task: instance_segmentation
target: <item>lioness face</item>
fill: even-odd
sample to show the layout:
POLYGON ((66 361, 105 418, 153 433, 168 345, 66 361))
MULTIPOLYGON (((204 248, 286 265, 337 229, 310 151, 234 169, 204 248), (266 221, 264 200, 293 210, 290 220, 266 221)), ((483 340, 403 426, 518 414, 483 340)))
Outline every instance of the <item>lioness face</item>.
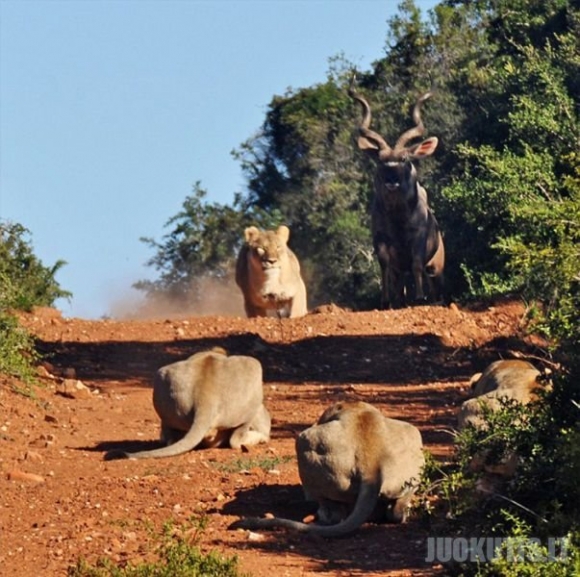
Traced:
POLYGON ((250 227, 245 231, 246 241, 250 249, 250 257, 252 261, 252 266, 261 270, 267 278, 274 277, 278 277, 283 261, 287 254, 287 242, 289 233, 288 228, 284 226, 280 226, 276 231, 261 231, 254 227, 250 227))

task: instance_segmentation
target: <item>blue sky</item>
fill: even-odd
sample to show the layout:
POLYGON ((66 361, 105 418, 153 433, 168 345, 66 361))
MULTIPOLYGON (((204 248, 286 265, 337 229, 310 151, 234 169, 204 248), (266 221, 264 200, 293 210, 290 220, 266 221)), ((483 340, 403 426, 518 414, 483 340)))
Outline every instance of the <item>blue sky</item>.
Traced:
MULTIPOLYGON (((116 303, 140 296, 130 288, 136 280, 156 277, 156 271, 144 264, 154 254, 139 238, 145 236, 161 240, 167 220, 177 213, 196 180, 201 182, 210 202, 231 203, 235 192, 244 190, 243 174, 230 152, 260 129, 270 99, 290 88, 306 87, 325 80, 330 58, 341 53, 363 71, 384 54, 388 19, 396 13, 398 1, 378 0, 0 0, 0 219, 23 223, 31 232, 35 252, 48 267, 61 258, 69 263, 58 273, 57 281, 74 295, 72 301, 56 302, 66 316, 96 318, 111 313, 116 303)), ((436 0, 415 0, 424 11, 434 6, 436 0)))

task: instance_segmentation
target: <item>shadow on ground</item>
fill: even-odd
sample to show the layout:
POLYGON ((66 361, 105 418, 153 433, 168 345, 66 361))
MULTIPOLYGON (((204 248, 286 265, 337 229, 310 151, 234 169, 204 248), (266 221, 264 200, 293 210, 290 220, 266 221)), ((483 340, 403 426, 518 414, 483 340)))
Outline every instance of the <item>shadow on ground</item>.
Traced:
MULTIPOLYGON (((403 525, 386 525, 366 524, 353 534, 334 540, 333 546, 329 546, 329 540, 317 536, 300 534, 287 530, 260 531, 261 538, 245 541, 237 546, 241 549, 252 549, 258 551, 283 552, 287 555, 295 555, 310 559, 314 570, 335 571, 343 571, 351 575, 360 575, 370 572, 379 572, 391 570, 410 570, 415 575, 430 568, 429 563, 416 561, 426 558, 428 532, 417 519, 412 519, 403 525), (405 550, 400 549, 402 534, 407 536, 405 550)), ((315 513, 316 504, 305 502, 300 485, 262 485, 249 489, 237 491, 235 499, 222 509, 220 513, 240 517, 252 516, 261 517, 267 513, 300 521, 306 516, 315 513)))
POLYGON ((473 373, 482 370, 490 361, 498 359, 498 351, 532 352, 520 339, 496 339, 477 349, 471 347, 449 348, 435 335, 339 336, 318 336, 284 344, 271 344, 252 332, 219 338, 204 338, 162 342, 111 341, 98 343, 60 342, 38 342, 39 351, 55 366, 63 368, 74 365, 79 379, 95 382, 136 380, 145 385, 150 382, 154 373, 159 367, 185 358, 197 352, 218 346, 226 349, 229 353, 253 356, 262 362, 265 382, 288 382, 298 384, 305 382, 342 383, 412 384, 440 381, 468 380, 473 373))

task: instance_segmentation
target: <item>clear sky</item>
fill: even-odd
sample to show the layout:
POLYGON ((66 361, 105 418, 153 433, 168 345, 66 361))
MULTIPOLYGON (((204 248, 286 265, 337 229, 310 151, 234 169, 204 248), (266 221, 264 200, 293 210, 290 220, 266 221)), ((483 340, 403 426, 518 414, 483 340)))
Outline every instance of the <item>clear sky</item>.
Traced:
MULTIPOLYGON (((167 220, 176 214, 197 180, 207 190, 209 202, 231 203, 235 192, 244 190, 243 174, 230 152, 259 130, 272 97, 292 88, 308 87, 325 80, 330 58, 341 53, 363 71, 384 55, 388 19, 398 11, 395 0, 0 0, 0 219, 21 223, 31 231, 34 251, 48 267, 61 258, 68 263, 56 276, 62 288, 73 292, 73 300, 56 302, 66 316, 97 318, 110 313, 114 303, 138 296, 130 287, 136 280, 156 277, 156 271, 144 264, 155 253, 138 239, 144 236, 161 240, 167 220)), ((437 0, 415 0, 424 11, 434 6, 437 0)))

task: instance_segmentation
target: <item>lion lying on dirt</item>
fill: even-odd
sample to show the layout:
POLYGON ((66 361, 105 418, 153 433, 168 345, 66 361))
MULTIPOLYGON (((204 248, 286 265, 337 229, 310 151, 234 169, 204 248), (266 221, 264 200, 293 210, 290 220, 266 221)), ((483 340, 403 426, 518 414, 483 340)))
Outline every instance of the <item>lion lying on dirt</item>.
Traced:
POLYGON ((262 529, 285 528, 326 537, 339 537, 354 531, 367 521, 380 522, 403 522, 406 517, 406 510, 419 482, 424 461, 421 434, 417 428, 405 422, 384 417, 373 405, 362 402, 336 404, 327 409, 315 424, 301 433, 296 442, 298 468, 306 499, 318 503, 317 524, 309 524, 282 518, 248 518, 235 522, 230 528, 262 529))
POLYGON ((249 356, 227 356, 222 349, 196 353, 187 359, 163 367, 156 372, 153 388, 153 405, 161 420, 161 439, 168 445, 162 448, 132 453, 115 450, 106 454, 106 460, 118 458, 152 458, 176 456, 198 447, 210 448, 228 445, 234 449, 269 441, 271 421, 269 413, 263 403, 262 368, 259 361, 249 356))
MULTIPOLYGON (((492 363, 481 373, 474 375, 471 380, 471 398, 462 403, 458 416, 458 426, 460 430, 470 425, 478 429, 484 429, 488 427, 485 418, 486 411, 498 411, 505 405, 505 401, 515 401, 524 405, 538 399, 538 393, 541 388, 548 390, 551 385, 546 380, 546 376, 541 373, 530 362, 514 359, 512 360, 499 360, 492 363)), ((489 462, 489 456, 487 451, 480 451, 473 456, 470 467, 474 472, 484 471, 500 478, 509 478, 515 475, 519 459, 517 454, 513 451, 507 451, 497 463, 489 462)), ((494 487, 490 480, 489 486, 494 487)))
POLYGON ((261 231, 254 226, 245 229, 244 234, 245 242, 238 255, 236 266, 236 282, 242 291, 247 317, 267 316, 268 311, 273 311, 280 317, 299 317, 307 314, 307 303, 306 288, 300 273, 300 265, 296 256, 287 245, 290 232, 287 226, 279 226, 276 231, 261 231))
POLYGON ((537 390, 545 386, 542 382, 542 374, 528 361, 514 359, 495 361, 488 366, 483 373, 478 373, 471 378, 471 398, 462 403, 458 418, 458 423, 460 430, 470 423, 477 428, 484 427, 483 410, 484 405, 493 410, 498 410, 501 405, 500 399, 511 399, 523 404, 527 404, 533 400, 537 399, 537 390))

